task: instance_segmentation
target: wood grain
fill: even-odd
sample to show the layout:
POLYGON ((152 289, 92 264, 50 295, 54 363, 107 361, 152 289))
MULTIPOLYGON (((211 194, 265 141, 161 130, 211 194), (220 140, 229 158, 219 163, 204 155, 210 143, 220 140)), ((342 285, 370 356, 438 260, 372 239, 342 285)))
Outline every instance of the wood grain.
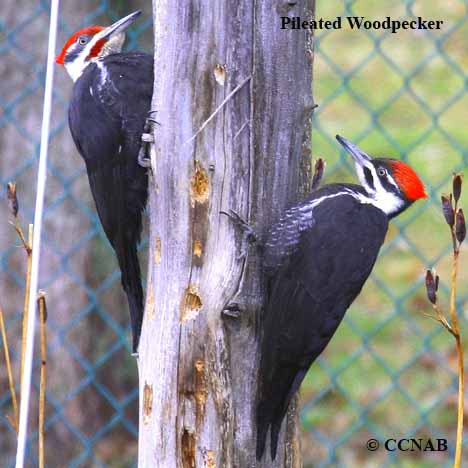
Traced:
POLYGON ((288 417, 288 435, 281 440, 276 461, 255 462, 255 426, 253 413, 257 373, 259 316, 264 293, 259 254, 255 248, 250 249, 247 259, 239 259, 241 235, 221 210, 233 210, 251 223, 260 235, 285 207, 307 190, 310 179, 310 118, 313 105, 311 88, 313 51, 311 31, 280 30, 280 16, 287 15, 311 18, 314 5, 310 0, 294 2, 279 1, 225 0, 212 1, 154 0, 155 58, 155 85, 153 104, 159 124, 154 130, 153 173, 150 183, 151 240, 147 295, 150 299, 145 316, 139 356, 140 396, 145 384, 153 387, 152 416, 140 425, 139 467, 295 467, 301 465, 295 409, 288 417), (236 303, 240 313, 222 313, 228 305, 231 310, 236 303))

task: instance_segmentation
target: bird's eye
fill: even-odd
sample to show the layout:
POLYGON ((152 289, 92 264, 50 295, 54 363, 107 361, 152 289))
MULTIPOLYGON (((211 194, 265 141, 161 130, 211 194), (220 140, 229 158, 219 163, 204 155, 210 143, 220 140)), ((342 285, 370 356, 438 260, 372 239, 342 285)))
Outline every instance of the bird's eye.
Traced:
POLYGON ((381 166, 378 170, 378 175, 381 176, 385 176, 386 172, 387 171, 383 168, 381 166))
POLYGON ((85 45, 87 42, 87 38, 85 37, 79 37, 78 42, 81 45, 85 45))

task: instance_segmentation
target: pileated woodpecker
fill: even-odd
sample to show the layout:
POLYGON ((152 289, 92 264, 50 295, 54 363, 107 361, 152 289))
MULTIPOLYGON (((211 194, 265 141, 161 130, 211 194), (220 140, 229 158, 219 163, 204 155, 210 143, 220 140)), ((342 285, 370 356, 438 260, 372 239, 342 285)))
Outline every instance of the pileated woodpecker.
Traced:
POLYGON ((128 299, 133 337, 133 352, 137 351, 143 316, 143 294, 140 268, 137 255, 137 248, 142 228, 142 215, 147 199, 147 172, 138 162, 141 138, 151 103, 153 87, 153 59, 151 55, 139 52, 120 53, 125 39, 125 31, 140 13, 136 11, 108 27, 92 26, 79 30, 70 37, 55 62, 64 66, 74 82, 73 92, 69 107, 69 125, 74 142, 85 162, 91 190, 104 231, 116 254, 121 273, 121 280, 128 299))
POLYGON ((312 363, 323 351, 334 334, 348 308, 360 292, 372 269, 386 234, 389 220, 408 208, 416 200, 427 197, 423 184, 412 168, 397 159, 372 158, 344 138, 337 135, 337 139, 353 158, 360 185, 339 183, 327 185, 313 193, 307 200, 287 210, 278 222, 269 230, 264 247, 264 257, 267 279, 267 295, 262 338, 257 401, 257 457, 259 461, 264 453, 268 429, 271 435, 271 458, 275 459, 280 428, 290 401, 298 389, 312 363))

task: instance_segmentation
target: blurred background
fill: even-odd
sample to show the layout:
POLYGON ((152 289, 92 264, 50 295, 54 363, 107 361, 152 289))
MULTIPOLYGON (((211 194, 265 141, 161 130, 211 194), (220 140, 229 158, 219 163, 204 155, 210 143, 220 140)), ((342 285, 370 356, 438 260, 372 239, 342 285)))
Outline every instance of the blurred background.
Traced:
MULTIPOLYGON (((466 170, 468 159, 467 109, 468 105, 468 5, 466 0, 376 2, 369 0, 334 2, 316 0, 316 16, 332 19, 338 16, 365 16, 372 19, 420 17, 445 21, 441 31, 405 31, 394 34, 383 31, 318 31, 315 40, 314 97, 319 106, 312 121, 313 156, 326 158, 325 182, 355 180, 350 160, 333 138, 338 132, 375 156, 394 156, 411 164, 424 180, 430 199, 419 203, 392 222, 385 245, 371 277, 322 357, 312 367, 301 391, 304 465, 308 467, 451 467, 454 448, 457 393, 456 360, 452 337, 438 324, 423 314, 431 312, 423 284, 425 267, 436 267, 441 277, 440 302, 446 307, 449 287, 451 239, 440 209, 440 195, 451 190, 451 173, 466 170), (367 452, 366 441, 372 437, 382 440, 389 438, 448 438, 449 452, 367 452)), ((46 438, 47 467, 136 467, 138 416, 137 371, 129 352, 128 318, 116 263, 96 217, 82 163, 70 138, 67 121, 67 109, 72 83, 63 68, 56 71, 41 277, 41 287, 47 291, 49 345, 46 438)), ((39 145, 48 27, 48 2, 40 0, 2 0, 0 23, 0 182, 17 181, 23 227, 33 220, 36 167, 39 145)), ((83 0, 62 3, 57 51, 73 31, 89 24, 108 24, 134 10, 143 9, 143 16, 128 32, 127 47, 152 51, 151 3, 145 0, 83 0)), ((5 196, 0 207, 0 301, 6 316, 12 359, 18 372, 20 324, 25 276, 25 255, 11 225, 5 196)), ((12 411, 3 357, 0 362, 0 467, 14 466, 15 433, 5 416, 12 411)), ((459 280, 458 303, 462 334, 466 334, 468 287, 467 252, 463 250, 459 280)), ((28 466, 37 466, 37 434, 33 433, 29 447, 28 466)), ((468 208, 468 185, 460 205, 468 208)), ((31 429, 36 430, 37 413, 32 414, 31 429)))

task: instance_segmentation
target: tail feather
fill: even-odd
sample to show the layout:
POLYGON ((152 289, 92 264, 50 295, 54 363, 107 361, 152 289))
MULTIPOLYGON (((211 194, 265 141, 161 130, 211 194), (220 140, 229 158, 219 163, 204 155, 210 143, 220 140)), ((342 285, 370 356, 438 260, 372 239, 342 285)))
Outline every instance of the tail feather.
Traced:
POLYGON ((129 307, 131 321, 132 335, 132 351, 136 354, 138 346, 141 332, 143 316, 143 291, 141 281, 141 274, 137 251, 137 236, 132 236, 133 238, 124 242, 120 242, 115 246, 115 250, 121 272, 121 278, 122 286, 127 296, 129 307))
POLYGON ((257 423, 257 431, 256 450, 256 454, 257 460, 261 460, 262 457, 265 450, 267 435, 271 422, 268 415, 271 415, 271 410, 267 402, 263 401, 258 404, 257 409, 257 413, 256 417, 257 423))
POLYGON ((283 417, 274 420, 271 426, 270 433, 270 446, 271 460, 275 460, 277 452, 278 441, 282 423, 283 419, 283 417))
POLYGON ((141 273, 137 253, 137 247, 142 229, 142 213, 146 204, 147 194, 147 176, 145 170, 137 164, 135 155, 139 149, 124 144, 117 158, 102 158, 97 161, 86 159, 87 169, 90 186, 101 223, 108 239, 116 254, 121 273, 122 286, 126 293, 129 305, 133 338, 132 346, 133 352, 137 351, 143 316, 143 292, 141 282, 141 273))
POLYGON ((259 392, 256 418, 257 420, 257 460, 261 459, 265 450, 268 429, 270 429, 270 450, 272 460, 275 460, 277 451, 278 442, 282 424, 288 409, 290 401, 298 389, 307 371, 307 368, 302 368, 279 366, 269 382, 262 382, 263 391, 259 392))
POLYGON ((265 451, 268 432, 270 429, 270 447, 271 459, 275 460, 276 456, 279 436, 284 415, 275 414, 275 407, 266 402, 259 403, 257 415, 257 433, 256 454, 257 460, 261 460, 265 451))

